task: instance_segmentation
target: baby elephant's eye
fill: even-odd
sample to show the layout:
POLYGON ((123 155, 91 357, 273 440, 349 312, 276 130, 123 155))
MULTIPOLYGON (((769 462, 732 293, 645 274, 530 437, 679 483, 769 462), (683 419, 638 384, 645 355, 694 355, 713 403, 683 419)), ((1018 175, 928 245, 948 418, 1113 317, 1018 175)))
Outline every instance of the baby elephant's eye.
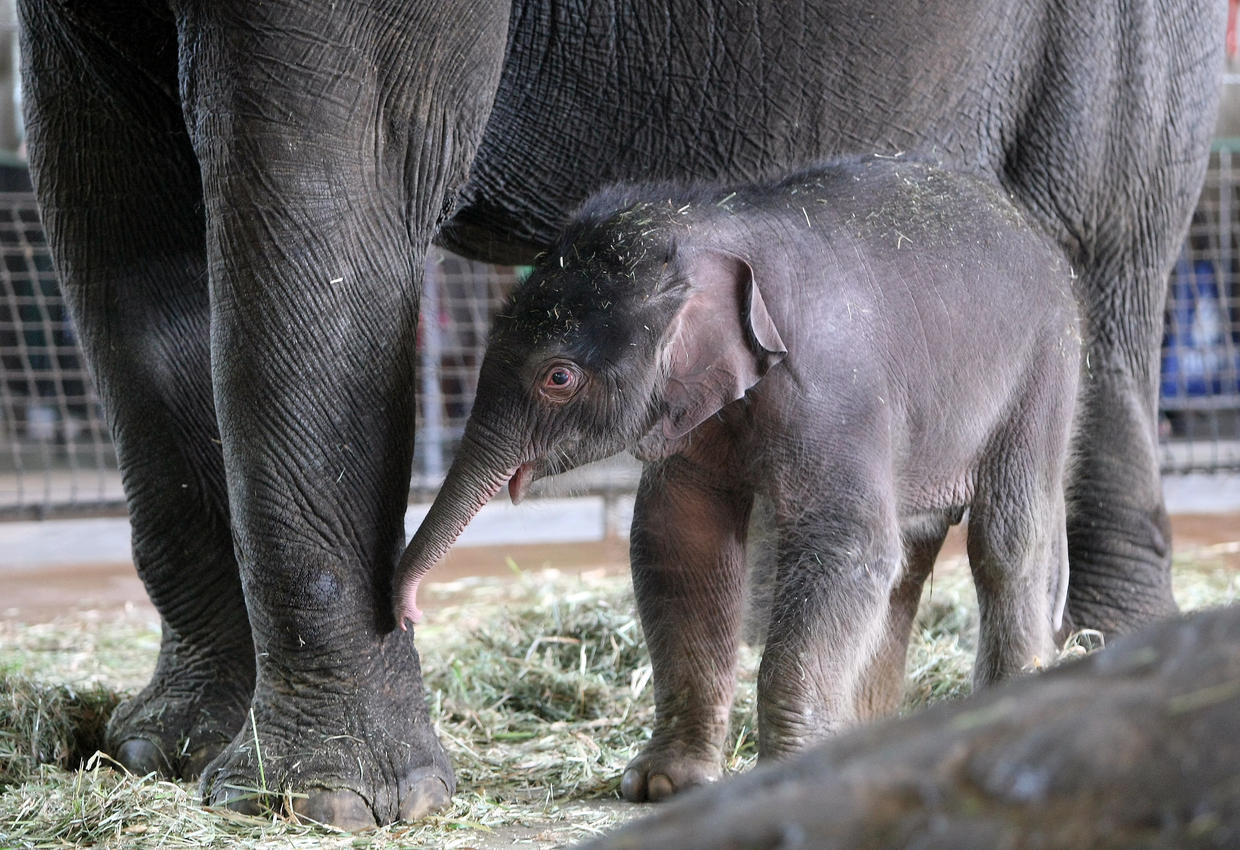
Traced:
POLYGON ((580 388, 583 383, 583 376, 580 370, 573 364, 562 362, 557 362, 548 365, 544 370, 540 386, 541 395, 552 401, 561 402, 569 400, 580 388))

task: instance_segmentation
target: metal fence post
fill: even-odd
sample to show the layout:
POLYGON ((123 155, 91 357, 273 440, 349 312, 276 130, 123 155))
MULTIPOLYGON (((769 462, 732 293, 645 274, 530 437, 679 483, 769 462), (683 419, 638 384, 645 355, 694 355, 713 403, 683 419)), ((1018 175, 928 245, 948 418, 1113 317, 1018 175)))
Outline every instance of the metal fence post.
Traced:
POLYGON ((439 323, 442 280, 441 268, 442 256, 432 252, 426 265, 420 315, 422 330, 422 343, 419 363, 423 404, 421 429, 416 438, 420 443, 423 473, 428 482, 438 482, 444 476, 444 460, 443 401, 440 368, 442 361, 442 340, 439 323))
POLYGON ((1219 204, 1218 224, 1219 230, 1218 239, 1220 286, 1225 283, 1226 278, 1230 276, 1231 264, 1232 242, 1232 196, 1233 186, 1231 168, 1231 151, 1229 147, 1221 146, 1218 151, 1218 190, 1219 204))

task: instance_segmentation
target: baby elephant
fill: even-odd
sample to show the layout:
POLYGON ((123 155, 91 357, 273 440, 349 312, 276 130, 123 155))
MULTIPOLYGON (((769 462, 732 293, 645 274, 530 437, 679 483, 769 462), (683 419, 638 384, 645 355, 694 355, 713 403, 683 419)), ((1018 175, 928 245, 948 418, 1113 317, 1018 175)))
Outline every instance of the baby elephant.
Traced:
POLYGON ((734 679, 745 583, 746 528, 756 493, 770 498, 776 515, 778 573, 758 683, 760 751, 764 757, 788 754, 858 719, 894 709, 902 693, 907 642, 922 587, 949 527, 968 513, 968 554, 980 605, 981 632, 974 682, 987 684, 1049 658, 1061 622, 1067 581, 1064 476, 1077 383, 1080 340, 1069 266, 1051 240, 1027 223, 1001 191, 978 180, 915 161, 865 158, 817 167, 773 184, 732 188, 639 186, 610 189, 589 200, 496 318, 462 445, 428 516, 406 550, 395 578, 396 622, 417 621, 416 586, 473 516, 505 484, 518 502, 532 480, 630 449, 644 464, 631 535, 632 577, 653 667, 656 720, 652 740, 624 771, 622 793, 630 800, 658 799, 719 776, 734 679))

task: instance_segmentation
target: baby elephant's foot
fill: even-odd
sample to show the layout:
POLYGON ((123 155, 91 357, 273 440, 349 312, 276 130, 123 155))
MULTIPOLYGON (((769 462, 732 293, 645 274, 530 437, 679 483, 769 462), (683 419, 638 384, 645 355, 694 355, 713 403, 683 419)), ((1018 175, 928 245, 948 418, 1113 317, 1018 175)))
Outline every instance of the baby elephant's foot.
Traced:
POLYGON ((708 754, 692 754, 688 748, 679 743, 661 744, 652 741, 640 754, 629 762, 622 776, 621 793, 628 802, 655 802, 667 799, 693 787, 716 781, 721 775, 721 754, 712 748, 708 754))
POLYGON ((845 711, 841 706, 851 707, 856 699, 851 695, 828 697, 818 695, 815 701, 806 700, 802 694, 794 695, 784 692, 773 696, 760 693, 758 708, 759 758, 761 762, 777 761, 796 756, 820 742, 856 725, 858 718, 851 710, 845 711))
POLYGON ((166 778, 195 779, 228 744, 243 723, 253 690, 252 651, 235 660, 212 662, 192 659, 175 641, 166 638, 159 663, 150 683, 139 693, 121 703, 109 720, 105 738, 105 748, 126 770, 138 775, 153 773, 166 778))

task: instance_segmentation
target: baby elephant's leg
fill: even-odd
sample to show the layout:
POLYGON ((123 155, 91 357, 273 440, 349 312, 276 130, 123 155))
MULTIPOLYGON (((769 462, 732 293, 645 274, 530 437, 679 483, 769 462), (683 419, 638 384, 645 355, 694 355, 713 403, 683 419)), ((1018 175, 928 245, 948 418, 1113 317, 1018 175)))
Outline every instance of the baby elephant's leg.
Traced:
POLYGON ((753 492, 721 482, 718 475, 675 456, 657 465, 647 465, 639 487, 631 538, 632 577, 640 616, 652 663, 656 716, 652 739, 625 769, 621 785, 622 795, 630 801, 657 800, 719 777, 734 687, 745 573, 745 537, 753 492))
POLYGON ((1013 443, 1019 447, 1002 453, 979 474, 977 493, 970 508, 968 531, 968 552, 979 604, 980 622, 979 646, 974 673, 974 686, 981 686, 1050 663, 1055 655, 1055 632, 1060 628, 1067 581, 1067 543, 1065 510, 1062 482, 1063 448, 1054 441, 1032 441, 1026 437, 1013 443))
POLYGON ((857 720, 858 705, 875 657, 885 643, 889 600, 902 563, 899 534, 889 498, 864 496, 816 516, 801 515, 788 525, 781 523, 780 576, 758 680, 760 753, 763 758, 789 755, 857 720))
POLYGON ((898 709, 904 695, 908 645, 912 627, 919 605, 925 580, 931 572, 946 535, 946 525, 942 530, 935 529, 931 534, 904 541, 904 567, 891 592, 887 617, 876 652, 862 674, 857 693, 856 715, 860 721, 891 715, 898 709))

